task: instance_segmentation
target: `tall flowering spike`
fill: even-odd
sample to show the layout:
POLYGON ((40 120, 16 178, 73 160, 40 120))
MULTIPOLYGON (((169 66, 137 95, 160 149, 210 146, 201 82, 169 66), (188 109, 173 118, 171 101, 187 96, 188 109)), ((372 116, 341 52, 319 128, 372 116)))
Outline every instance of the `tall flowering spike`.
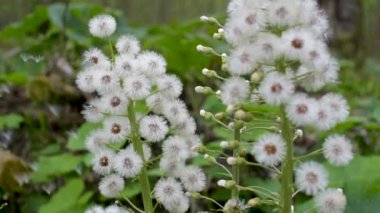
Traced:
MULTIPOLYGON (((182 81, 174 75, 166 74, 167 61, 159 54, 151 51, 142 51, 138 40, 133 35, 123 35, 117 41, 115 45, 117 52, 111 54, 113 58, 108 58, 101 49, 91 48, 84 53, 83 58, 82 68, 77 77, 76 82, 80 90, 86 93, 95 93, 94 98, 84 105, 83 116, 87 122, 102 124, 102 128, 95 130, 86 137, 85 142, 86 148, 94 155, 92 163, 94 172, 103 177, 99 184, 99 190, 102 195, 108 198, 120 198, 125 186, 136 179, 140 185, 143 203, 142 212, 153 212, 153 201, 149 177, 146 171, 152 167, 159 167, 164 174, 154 187, 156 200, 169 212, 186 212, 189 208, 190 202, 183 189, 194 192, 203 190, 206 186, 206 176, 200 168, 188 165, 191 157, 197 156, 192 147, 201 145, 201 140, 195 133, 196 127, 195 122, 188 111, 185 103, 178 99, 183 89, 182 81), (138 105, 145 105, 151 111, 140 114, 138 105), (155 148, 154 154, 151 145, 155 148), (161 148, 161 153, 156 148, 161 148)), ((90 33, 94 36, 104 38, 111 36, 116 29, 116 22, 114 18, 108 15, 98 15, 89 22, 90 33)), ((121 212, 127 212, 114 205, 106 208, 96 207, 90 208, 85 212, 104 212, 108 213, 121 212)))
MULTIPOLYGON (((195 47, 199 52, 220 57, 221 65, 219 69, 203 69, 202 74, 218 82, 213 84, 221 87, 212 89, 208 85, 195 87, 195 91, 200 94, 216 96, 225 107, 225 112, 218 112, 200 110, 200 115, 221 125, 232 133, 227 138, 223 138, 220 147, 225 150, 233 150, 222 157, 230 168, 220 164, 214 153, 201 145, 193 149, 204 155, 205 159, 227 171, 231 180, 220 180, 218 185, 230 190, 231 196, 222 209, 225 212, 243 212, 247 205, 253 207, 264 205, 267 201, 277 203, 276 211, 287 213, 294 211, 293 198, 299 191, 311 196, 316 196, 325 190, 328 185, 328 173, 321 164, 314 162, 301 162, 311 156, 323 154, 328 162, 336 166, 346 165, 353 159, 352 146, 346 136, 334 135, 326 138, 322 148, 300 156, 294 151, 295 141, 303 136, 303 129, 319 131, 329 131, 349 116, 349 107, 344 97, 336 93, 324 93, 328 85, 338 82, 339 62, 329 53, 327 41, 329 34, 327 16, 319 9, 317 0, 230 0, 227 10, 228 16, 224 26, 214 17, 201 16, 203 22, 215 24, 219 27, 213 37, 217 39, 225 39, 231 48, 225 53, 219 53, 211 47, 200 44, 195 47), (279 198, 270 198, 264 202, 252 201, 246 205, 240 198, 240 191, 252 189, 241 185, 240 179, 243 166, 258 166, 270 170, 281 183, 281 190, 279 198), (243 138, 249 140, 248 144, 241 142, 243 138), (248 148, 252 157, 247 157, 248 148), (258 162, 248 162, 253 158, 258 162)), ((331 212, 344 210, 343 196, 336 196, 337 203, 332 203, 331 212)), ((325 200, 336 200, 321 196, 316 201, 321 212, 327 212, 325 200)), ((180 147, 166 141, 165 147, 175 153, 179 153, 180 147)), ((262 191, 255 188, 255 194, 268 193, 267 189, 262 191)))

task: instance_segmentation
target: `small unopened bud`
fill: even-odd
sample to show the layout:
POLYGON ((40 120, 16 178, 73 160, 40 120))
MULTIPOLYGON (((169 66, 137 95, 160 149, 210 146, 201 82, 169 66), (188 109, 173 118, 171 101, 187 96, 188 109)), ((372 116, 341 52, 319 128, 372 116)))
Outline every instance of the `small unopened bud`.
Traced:
POLYGON ((219 90, 218 90, 214 93, 219 96, 221 95, 221 91, 219 90))
POLYGON ((225 113, 221 112, 219 112, 215 114, 215 118, 218 120, 223 120, 225 117, 225 113))
POLYGON ((218 40, 223 38, 223 35, 219 33, 214 33, 213 36, 213 38, 218 40))
POLYGON ((212 163, 215 162, 215 158, 214 157, 207 154, 204 155, 204 159, 205 159, 212 163))
POLYGON ((205 67, 202 71, 202 74, 207 76, 208 77, 212 77, 210 78, 215 77, 217 76, 217 74, 214 70, 210 70, 206 68, 205 67))
POLYGON ((220 147, 223 149, 225 149, 229 147, 229 143, 227 141, 224 141, 220 142, 220 147))
POLYGON ((213 52, 213 49, 210 47, 204 46, 200 44, 196 46, 197 51, 205 53, 209 53, 213 52))
POLYGON ((235 123, 234 122, 230 122, 228 125, 229 128, 231 129, 235 128, 235 123))
POLYGON ((241 155, 239 156, 246 156, 248 153, 247 149, 243 148, 241 149, 239 154, 241 155))
POLYGON ((205 16, 201 16, 200 19, 202 22, 208 22, 209 21, 209 17, 205 16))
POLYGON ((201 94, 211 94, 209 93, 213 92, 211 88, 210 87, 196 86, 195 88, 195 92, 201 94))
POLYGON ((299 138, 301 138, 303 135, 303 131, 301 129, 297 129, 295 133, 295 135, 299 138))
POLYGON ((276 117, 276 122, 281 122, 281 117, 276 117))
POLYGON ((251 81, 257 83, 258 81, 259 83, 262 77, 261 73, 257 72, 254 72, 251 76, 251 81))
POLYGON ((234 118, 238 120, 248 121, 252 120, 252 116, 248 113, 242 110, 239 110, 234 113, 234 118))
POLYGON ((218 31, 218 33, 224 33, 224 29, 223 28, 219 28, 218 31))
POLYGON ((236 185, 235 181, 231 180, 230 180, 226 181, 226 182, 224 187, 228 189, 231 189, 236 186, 236 185))
POLYGON ((248 204, 248 206, 252 207, 256 207, 260 205, 260 199, 256 197, 257 198, 253 198, 249 200, 247 204, 248 204))
POLYGON ((227 160, 227 164, 230 165, 236 165, 237 163, 237 159, 234 157, 228 157, 227 160))
POLYGON ((229 148, 234 149, 238 147, 239 145, 239 141, 237 140, 233 140, 228 142, 229 148))
POLYGON ((228 71, 228 64, 227 63, 223 63, 221 67, 221 70, 224 71, 228 71))
POLYGON ((294 213, 294 207, 295 206, 291 205, 291 213, 294 213))
POLYGON ((233 105, 228 105, 226 109, 226 111, 229 115, 233 115, 235 113, 236 109, 237 108, 233 105))
POLYGON ((226 183, 226 180, 220 179, 222 180, 218 180, 217 183, 218 186, 225 187, 226 183))
POLYGON ((200 109, 200 116, 203 116, 201 117, 205 116, 206 111, 202 109, 201 111, 200 109))
POLYGON ((191 192, 186 192, 186 194, 189 198, 190 197, 197 199, 201 198, 201 194, 197 192, 193 192, 189 193, 191 192))
POLYGON ((210 112, 208 112, 202 109, 201 111, 200 109, 200 115, 206 119, 210 119, 212 117, 212 113, 210 112))
POLYGON ((238 157, 236 160, 237 165, 244 165, 246 163, 246 159, 242 157, 238 157))
POLYGON ((201 154, 205 154, 207 151, 207 147, 203 145, 197 145, 199 146, 194 146, 192 149, 192 150, 201 154))

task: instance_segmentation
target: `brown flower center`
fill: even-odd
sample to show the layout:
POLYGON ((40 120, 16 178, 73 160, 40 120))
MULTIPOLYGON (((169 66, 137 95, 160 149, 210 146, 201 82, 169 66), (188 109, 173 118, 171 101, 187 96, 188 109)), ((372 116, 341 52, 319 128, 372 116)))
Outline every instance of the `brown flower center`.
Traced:
POLYGON ((99 162, 101 166, 105 167, 109 165, 109 161, 108 157, 104 156, 100 158, 99 162))
POLYGON ((101 78, 102 82, 102 83, 107 84, 109 84, 111 81, 111 76, 107 75, 106 75, 101 78))
POLYGON ((115 98, 114 96, 111 100, 111 105, 112 107, 116 107, 120 105, 121 103, 121 99, 120 98, 115 96, 115 98))
POLYGON ((272 94, 273 93, 280 93, 283 89, 282 85, 278 83, 274 83, 271 87, 272 94))
POLYGON ((116 134, 120 133, 121 129, 121 126, 118 124, 113 124, 111 130, 113 134, 116 134))
POLYGON ((307 105, 303 104, 298 104, 296 108, 296 109, 299 114, 303 114, 307 113, 308 109, 307 105))
POLYGON ((264 147, 265 151, 268 155, 272 155, 276 154, 277 150, 276 146, 273 144, 266 144, 264 147))
POLYGON ((247 24, 248 23, 250 25, 254 24, 256 21, 256 14, 252 14, 248 16, 247 16, 245 20, 247 24))
POLYGON ((309 183, 314 184, 318 181, 318 175, 313 172, 310 172, 306 174, 306 179, 309 183))
POLYGON ((93 64, 97 64, 99 60, 98 57, 92 56, 90 59, 90 60, 93 64))
POLYGON ((292 46, 297 49, 301 49, 303 46, 303 41, 301 39, 295 38, 297 39, 292 40, 292 46))
POLYGON ((288 13, 288 12, 285 7, 281 7, 276 10, 276 15, 281 18, 285 18, 288 13))
POLYGON ((125 158, 124 161, 124 167, 128 168, 132 168, 133 164, 130 158, 125 158))

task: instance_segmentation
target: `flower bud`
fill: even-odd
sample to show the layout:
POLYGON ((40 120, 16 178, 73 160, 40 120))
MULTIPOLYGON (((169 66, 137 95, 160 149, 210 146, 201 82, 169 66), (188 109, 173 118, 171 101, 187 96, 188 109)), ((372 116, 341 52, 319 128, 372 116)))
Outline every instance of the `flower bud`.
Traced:
POLYGON ((196 149, 192 151, 195 151, 201 154, 205 154, 207 151, 207 147, 203 145, 199 145, 194 147, 193 146, 193 150, 194 148, 196 149))
POLYGON ((226 141, 221 141, 220 143, 220 147, 223 149, 225 149, 229 147, 229 143, 226 141))
POLYGON ((206 111, 202 109, 201 111, 200 109, 200 116, 205 117, 203 118, 208 119, 212 117, 212 113, 206 111))
POLYGON ((260 81, 262 78, 262 76, 260 72, 254 72, 251 76, 250 80, 252 81, 250 82, 255 82, 256 83, 260 82, 260 81))
POLYGON ((210 70, 206 68, 205 67, 202 71, 202 74, 208 77, 212 78, 217 76, 217 74, 214 70, 210 70))
POLYGON ((226 181, 226 182, 224 187, 228 189, 231 189, 236 186, 236 185, 235 181, 231 180, 230 180, 226 181))
POLYGON ((236 164, 239 165, 244 165, 246 163, 246 159, 242 157, 238 157, 236 160, 236 164))
POLYGON ((218 186, 225 187, 226 183, 226 180, 220 179, 222 180, 218 180, 217 183, 218 186))
POLYGON ((195 92, 201 94, 209 94, 213 92, 211 88, 210 87, 196 86, 195 88, 195 92))
POLYGON ((190 197, 197 199, 201 198, 201 194, 197 192, 186 192, 186 194, 189 198, 190 197))
POLYGON ((218 120, 223 120, 225 117, 225 113, 221 112, 219 112, 215 114, 215 118, 218 120))
POLYGON ((228 142, 229 148, 234 149, 238 147, 239 145, 239 141, 235 140, 230 141, 228 142))
POLYGON ((227 160, 227 164, 230 165, 236 165, 237 161, 238 160, 234 157, 228 157, 227 160))
POLYGON ((303 135, 303 131, 301 129, 297 129, 295 133, 295 135, 299 138, 301 138, 303 135))
POLYGON ((196 50, 199 52, 208 53, 212 53, 213 51, 214 50, 210 47, 204 46, 200 44, 196 46, 196 50))
POLYGON ((239 110, 234 113, 234 118, 238 120, 248 121, 252 120, 252 116, 248 113, 242 110, 239 110))
POLYGON ((221 67, 221 70, 224 71, 228 71, 228 64, 227 63, 223 63, 221 67))
POLYGON ((248 206, 252 207, 256 207, 260 205, 260 200, 257 196, 256 198, 253 198, 249 200, 247 204, 248 204, 248 206))
POLYGON ((200 19, 202 22, 208 22, 209 21, 209 17, 205 16, 201 16, 200 19))
POLYGON ((204 159, 208 160, 209 162, 214 163, 216 161, 214 157, 207 154, 205 154, 204 157, 204 159))

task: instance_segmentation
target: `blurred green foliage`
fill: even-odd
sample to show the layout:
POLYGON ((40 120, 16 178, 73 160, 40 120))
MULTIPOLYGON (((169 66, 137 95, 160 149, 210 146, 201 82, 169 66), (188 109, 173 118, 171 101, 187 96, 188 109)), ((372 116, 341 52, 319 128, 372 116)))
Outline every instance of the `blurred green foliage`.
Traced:
MULTIPOLYGON (((232 138, 221 126, 206 123, 197 116, 200 107, 213 112, 225 111, 214 96, 206 98, 195 94, 194 87, 209 80, 200 73, 203 67, 218 69, 219 59, 212 56, 205 57, 196 51, 195 46, 200 43, 214 47, 219 51, 225 51, 227 47, 221 42, 210 39, 216 26, 206 26, 197 20, 171 25, 147 26, 134 26, 124 19, 121 12, 94 5, 75 3, 68 6, 64 4, 53 4, 49 6, 37 6, 34 11, 19 21, 9 25, 0 32, 1 53, 0 74, 0 97, 1 111, 0 120, 1 146, 6 147, 29 162, 33 170, 30 182, 24 186, 21 192, 13 192, 0 184, 0 196, 9 198, 5 212, 80 212, 93 202, 110 203, 96 191, 98 178, 91 171, 91 157, 84 149, 84 140, 90 131, 100 126, 100 124, 83 123, 79 112, 85 100, 84 96, 74 86, 75 73, 80 69, 81 52, 90 47, 106 47, 102 41, 89 35, 87 28, 87 21, 96 14, 106 12, 115 16, 119 25, 117 34, 130 33, 142 40, 143 49, 153 49, 162 54, 168 60, 168 72, 178 75, 184 83, 184 93, 182 97, 188 104, 199 125, 198 129, 209 149, 220 151, 219 142, 221 138, 232 138)), ((343 188, 348 198, 348 212, 377 212, 380 205, 380 177, 376 171, 380 158, 374 155, 380 153, 380 88, 377 84, 380 80, 380 62, 370 58, 361 59, 340 60, 342 67, 340 85, 331 89, 341 92, 349 101, 353 117, 337 126, 328 133, 341 132, 348 132, 356 147, 357 158, 346 168, 336 168, 329 166, 331 186, 343 188)), ((273 181, 268 179, 268 174, 263 170, 245 169, 244 182, 278 190, 279 186, 273 181)), ((306 150, 320 145, 320 141, 328 134, 316 134, 309 130, 312 137, 306 137, 300 140, 298 150, 306 150)), ((223 172, 220 168, 210 167, 209 163, 199 156, 194 160, 195 164, 204 166, 210 178, 217 178, 223 172)), ((123 195, 141 203, 140 197, 134 197, 141 191, 136 183, 128 184, 123 195)), ((208 193, 217 200, 226 200, 226 190, 215 187, 215 183, 211 183, 208 193)), ((297 213, 313 207, 308 197, 300 197, 296 203, 297 213)), ((256 131, 243 135, 243 140, 254 141, 262 132, 256 131)), ((276 113, 272 108, 254 105, 246 106, 252 110, 258 108, 276 113)), ((149 170, 151 177, 159 177, 162 173, 158 170, 149 170)), ((212 204, 199 203, 205 209, 212 209, 212 204)), ((242 194, 247 200, 253 194, 242 194)), ((263 207, 262 212, 270 212, 263 207)), ((108 48, 103 48, 107 54, 108 48)))

